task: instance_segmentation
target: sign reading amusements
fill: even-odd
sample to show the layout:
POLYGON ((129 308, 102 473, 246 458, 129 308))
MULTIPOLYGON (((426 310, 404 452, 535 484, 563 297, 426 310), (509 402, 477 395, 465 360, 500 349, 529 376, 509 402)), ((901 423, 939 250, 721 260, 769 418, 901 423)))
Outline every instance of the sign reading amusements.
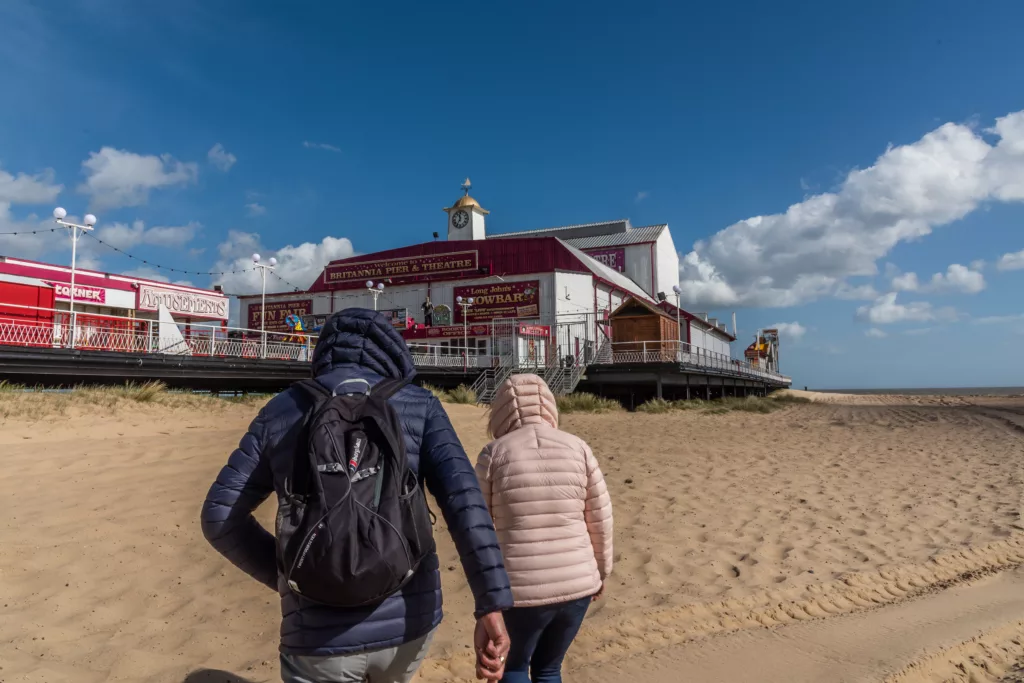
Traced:
MULTIPOLYGON (((473 297, 474 302, 466 312, 469 323, 488 322, 497 318, 535 318, 539 316, 539 280, 520 282, 509 282, 457 287, 452 290, 456 300, 460 295, 464 300, 473 297)), ((463 307, 456 303, 455 322, 463 322, 463 307)))
MULTIPOLYGON (((276 332, 291 332, 292 328, 287 324, 286 319, 291 315, 295 315, 301 318, 310 314, 312 306, 312 299, 266 302, 266 317, 265 330, 276 332)), ((249 305, 248 314, 248 329, 259 330, 261 323, 261 305, 257 301, 249 305)))
POLYGON ((166 289, 140 283, 138 293, 138 309, 146 311, 156 311, 162 303, 172 314, 209 318, 228 319, 228 298, 196 292, 166 289))
POLYGON ((324 269, 324 284, 344 284, 362 282, 367 280, 411 278, 419 276, 470 271, 478 269, 478 252, 474 250, 442 254, 358 262, 348 262, 329 265, 324 269))

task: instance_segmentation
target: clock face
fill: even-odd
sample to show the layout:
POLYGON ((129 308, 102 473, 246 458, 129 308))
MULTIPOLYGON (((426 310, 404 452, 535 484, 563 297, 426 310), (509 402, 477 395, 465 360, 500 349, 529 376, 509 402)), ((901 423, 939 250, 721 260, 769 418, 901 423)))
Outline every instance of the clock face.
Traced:
POLYGON ((458 229, 464 228, 469 222, 469 216, 467 212, 463 210, 460 210, 452 215, 452 226, 458 229))

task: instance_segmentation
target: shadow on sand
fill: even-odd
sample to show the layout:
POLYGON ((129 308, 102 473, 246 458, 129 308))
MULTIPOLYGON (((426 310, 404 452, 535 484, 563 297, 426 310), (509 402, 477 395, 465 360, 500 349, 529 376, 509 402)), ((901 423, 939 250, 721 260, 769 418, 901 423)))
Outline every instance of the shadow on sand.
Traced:
POLYGON ((201 669, 193 672, 186 676, 182 683, 255 683, 251 680, 227 671, 206 669, 201 669))

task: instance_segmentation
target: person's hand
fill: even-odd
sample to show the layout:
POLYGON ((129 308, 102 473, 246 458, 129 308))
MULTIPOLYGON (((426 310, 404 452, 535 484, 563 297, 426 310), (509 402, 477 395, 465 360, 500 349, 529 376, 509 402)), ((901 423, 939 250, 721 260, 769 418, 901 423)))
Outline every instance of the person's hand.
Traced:
POLYGON ((592 596, 592 602, 595 602, 601 599, 603 596, 605 588, 605 583, 606 582, 602 581, 600 588, 598 592, 592 596))
POLYGON ((492 612, 481 617, 477 620, 474 637, 474 644, 477 657, 476 676, 481 680, 497 681, 503 677, 506 659, 510 648, 510 641, 501 612, 492 612))

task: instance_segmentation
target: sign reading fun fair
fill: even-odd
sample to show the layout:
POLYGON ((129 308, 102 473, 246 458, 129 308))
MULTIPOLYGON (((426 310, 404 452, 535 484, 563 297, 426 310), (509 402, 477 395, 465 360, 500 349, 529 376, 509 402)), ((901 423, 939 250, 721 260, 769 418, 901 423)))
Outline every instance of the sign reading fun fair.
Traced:
MULTIPOLYGON (((460 296, 465 300, 472 296, 474 302, 466 312, 469 323, 490 321, 497 318, 535 318, 539 316, 539 280, 520 282, 509 282, 459 287, 453 288, 453 293, 456 298, 460 296)), ((463 307, 456 304, 456 322, 463 322, 463 307)))
POLYGON ((389 278, 407 278, 426 275, 468 271, 478 269, 478 255, 476 250, 444 254, 401 258, 329 265, 324 272, 325 284, 338 283, 350 283, 389 278))
MULTIPOLYGON (((266 302, 266 317, 265 330, 276 332, 288 332, 293 331, 286 321, 290 314, 301 317, 311 314, 312 302, 311 298, 310 299, 266 302)), ((261 303, 255 302, 248 307, 248 328, 252 330, 259 330, 261 323, 261 303)))
POLYGON ((228 298, 204 294, 197 292, 166 289, 144 284, 139 284, 139 310, 156 311, 162 303, 172 314, 210 318, 228 319, 228 298))
MULTIPOLYGON (((83 302, 99 304, 104 304, 106 301, 106 293, 105 289, 76 284, 74 290, 74 297, 76 302, 83 302)), ((45 282, 54 288, 55 292, 55 298, 61 300, 70 300, 71 289, 70 284, 50 281, 45 282)))

